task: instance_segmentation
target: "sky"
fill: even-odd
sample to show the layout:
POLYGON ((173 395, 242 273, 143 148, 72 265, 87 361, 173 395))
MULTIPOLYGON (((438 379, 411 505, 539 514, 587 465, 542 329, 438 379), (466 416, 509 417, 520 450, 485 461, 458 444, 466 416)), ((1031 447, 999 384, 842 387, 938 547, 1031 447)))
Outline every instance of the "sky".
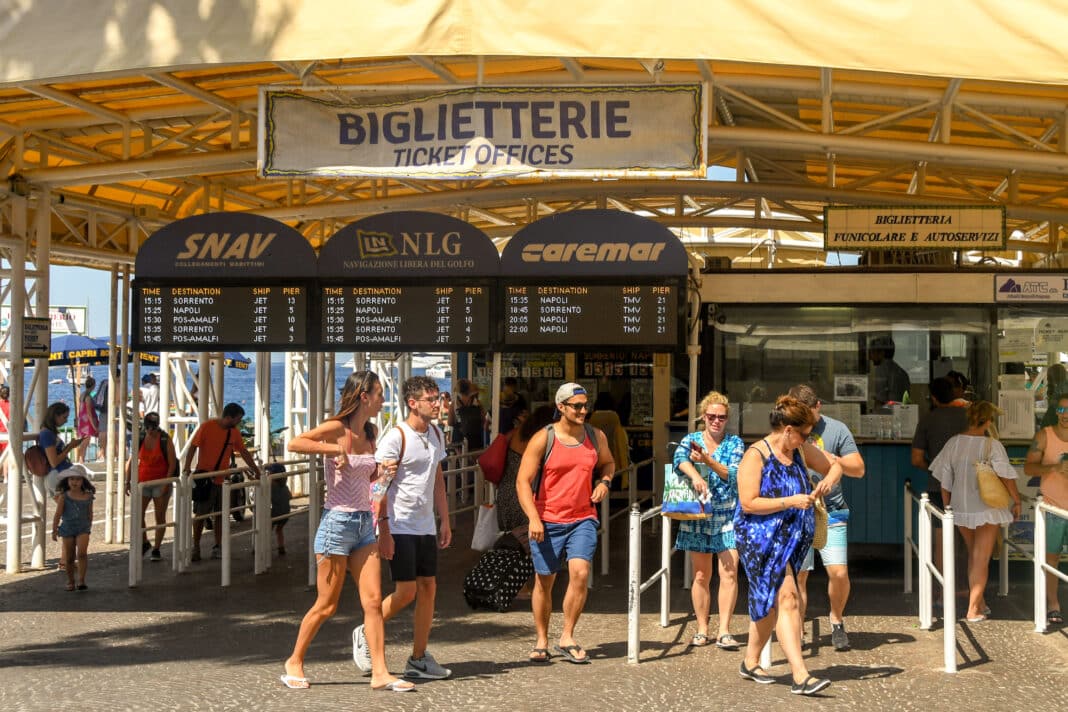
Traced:
POLYGON ((110 293, 110 272, 102 270, 79 267, 52 266, 50 272, 51 306, 87 306, 88 335, 95 337, 106 337, 109 333, 110 293))

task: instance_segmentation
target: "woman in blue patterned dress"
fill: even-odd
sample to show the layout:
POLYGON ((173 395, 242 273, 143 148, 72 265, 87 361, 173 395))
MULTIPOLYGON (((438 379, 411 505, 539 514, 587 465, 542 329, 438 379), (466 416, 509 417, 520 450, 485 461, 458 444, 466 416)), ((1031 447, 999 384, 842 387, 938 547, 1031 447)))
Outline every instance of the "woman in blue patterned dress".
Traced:
POLYGON ((807 441, 817 418, 815 412, 793 397, 780 396, 770 414, 771 432, 745 452, 738 473, 738 508, 735 518, 736 544, 749 584, 748 607, 751 620, 745 657, 738 670, 742 677, 763 684, 771 683, 775 680, 759 667, 759 656, 774 627, 791 669, 793 679, 792 694, 814 695, 831 682, 809 674, 801 654, 799 593, 796 576, 812 543, 815 527, 813 502, 827 493, 842 478, 841 464, 830 462, 820 449, 807 441), (814 489, 808 480, 805 462, 809 467, 825 476, 814 489))
POLYGON ((710 586, 713 554, 717 557, 720 580, 718 593, 719 625, 715 643, 719 648, 737 650, 738 644, 729 631, 730 620, 736 606, 738 586, 737 579, 738 555, 735 545, 733 520, 737 502, 737 472, 744 450, 744 444, 738 436, 726 433, 729 405, 728 398, 713 390, 701 402, 698 407, 704 422, 703 429, 686 435, 676 449, 673 462, 677 474, 688 476, 697 495, 711 497, 712 515, 707 519, 681 521, 675 545, 676 549, 689 552, 693 567, 694 576, 691 587, 691 596, 697 621, 697 631, 690 644, 700 647, 709 644, 710 586))

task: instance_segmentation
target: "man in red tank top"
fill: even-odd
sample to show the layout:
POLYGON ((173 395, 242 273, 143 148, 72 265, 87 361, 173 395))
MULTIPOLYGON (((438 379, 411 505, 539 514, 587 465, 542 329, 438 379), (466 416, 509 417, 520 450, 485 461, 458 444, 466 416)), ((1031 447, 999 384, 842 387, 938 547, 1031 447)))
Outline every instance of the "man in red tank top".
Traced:
POLYGON ((588 653, 574 640, 574 630, 585 603, 591 563, 597 543, 597 505, 609 494, 615 464, 604 433, 585 424, 590 405, 585 388, 575 383, 566 383, 557 390, 555 399, 559 419, 552 425, 553 439, 549 446, 548 429, 537 432, 526 447, 517 477, 517 492, 520 504, 528 518, 531 553, 536 575, 532 601, 537 640, 529 658, 532 662, 547 662, 550 658, 548 647, 548 631, 552 609, 552 589, 562 562, 567 562, 569 581, 563 604, 564 623, 556 650, 572 663, 589 663, 588 653))

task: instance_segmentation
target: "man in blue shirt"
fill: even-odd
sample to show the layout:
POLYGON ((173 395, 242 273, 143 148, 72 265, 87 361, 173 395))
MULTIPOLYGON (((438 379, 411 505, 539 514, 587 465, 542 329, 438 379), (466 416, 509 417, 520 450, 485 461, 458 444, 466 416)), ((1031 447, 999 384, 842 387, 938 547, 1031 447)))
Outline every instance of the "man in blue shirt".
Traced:
MULTIPOLYGON (((819 552, 828 576, 828 593, 833 646, 838 652, 849 649, 849 641, 844 625, 844 610, 850 591, 847 563, 847 550, 849 510, 840 482, 823 498, 829 515, 827 543, 819 552)), ((822 403, 811 386, 801 384, 790 389, 789 393, 814 411, 818 418, 810 437, 813 442, 840 463, 846 476, 861 478, 865 473, 865 465, 850 431, 844 423, 821 414, 822 403)), ((804 621, 807 604, 807 578, 814 566, 814 552, 811 548, 797 577, 801 598, 801 620, 804 621)), ((809 469, 810 478, 820 479, 819 474, 809 469)))

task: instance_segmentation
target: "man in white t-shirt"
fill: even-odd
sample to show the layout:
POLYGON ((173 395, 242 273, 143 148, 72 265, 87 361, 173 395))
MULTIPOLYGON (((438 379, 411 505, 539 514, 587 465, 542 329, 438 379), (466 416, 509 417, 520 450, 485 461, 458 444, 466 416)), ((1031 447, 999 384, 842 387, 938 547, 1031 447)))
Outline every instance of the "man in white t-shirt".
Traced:
MULTIPOLYGON (((396 586, 395 591, 382 601, 383 618, 386 622, 415 600, 413 649, 404 671, 404 677, 426 679, 445 679, 452 671, 440 666, 427 649, 434 610, 436 590, 437 550, 450 544, 451 536, 442 463, 446 455, 444 437, 440 429, 431 422, 439 416, 440 400, 437 383, 429 377, 417 376, 406 380, 403 385, 403 393, 409 412, 407 418, 379 439, 375 457, 378 462, 399 461, 396 475, 377 507, 379 532, 379 557, 390 561, 391 574, 396 586), (439 529, 435 521, 435 509, 441 520, 439 529)), ((354 657, 359 667, 370 669, 365 640, 358 627, 354 633, 354 657)))

